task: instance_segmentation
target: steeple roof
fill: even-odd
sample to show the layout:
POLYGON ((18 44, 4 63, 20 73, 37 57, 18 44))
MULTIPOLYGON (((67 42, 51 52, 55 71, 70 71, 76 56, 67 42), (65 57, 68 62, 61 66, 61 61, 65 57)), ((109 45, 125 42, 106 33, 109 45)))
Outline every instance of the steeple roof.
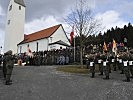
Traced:
POLYGON ((24 1, 22 0, 14 0, 14 2, 21 5, 25 7, 24 1))

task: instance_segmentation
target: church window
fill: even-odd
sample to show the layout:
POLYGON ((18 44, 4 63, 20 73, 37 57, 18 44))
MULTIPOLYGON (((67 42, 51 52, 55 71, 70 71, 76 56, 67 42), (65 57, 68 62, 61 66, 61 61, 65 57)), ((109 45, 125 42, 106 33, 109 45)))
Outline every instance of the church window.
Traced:
POLYGON ((10 20, 8 20, 7 24, 9 25, 10 24, 10 20))
POLYGON ((38 51, 38 43, 37 41, 37 46, 36 51, 38 51))
POLYGON ((12 10, 12 5, 9 7, 9 11, 12 10))
POLYGON ((22 46, 20 46, 20 54, 22 50, 22 46))
POLYGON ((21 6, 19 6, 19 10, 21 10, 21 6))
POLYGON ((62 49, 62 46, 60 46, 60 49, 62 49))

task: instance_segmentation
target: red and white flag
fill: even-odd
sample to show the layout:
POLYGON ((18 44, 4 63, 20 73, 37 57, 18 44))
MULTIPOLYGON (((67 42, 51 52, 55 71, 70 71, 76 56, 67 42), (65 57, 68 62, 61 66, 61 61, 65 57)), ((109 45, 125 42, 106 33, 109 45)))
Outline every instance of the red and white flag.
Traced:
POLYGON ((74 34, 74 27, 73 25, 72 30, 70 34, 70 42, 72 45, 72 42, 74 34))
POLYGON ((31 50, 28 46, 27 49, 27 55, 31 57, 33 57, 33 55, 31 50))
POLYGON ((105 42, 104 41, 103 50, 104 51, 106 52, 107 50, 107 46, 105 42))
POLYGON ((113 44, 112 48, 112 52, 114 52, 116 56, 117 52, 117 47, 116 42, 113 38, 113 43, 111 44, 113 44))

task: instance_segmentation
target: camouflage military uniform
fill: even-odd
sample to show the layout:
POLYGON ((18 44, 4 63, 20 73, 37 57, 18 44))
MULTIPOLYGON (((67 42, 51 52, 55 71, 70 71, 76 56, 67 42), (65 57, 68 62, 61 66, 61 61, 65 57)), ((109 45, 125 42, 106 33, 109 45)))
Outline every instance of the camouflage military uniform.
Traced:
POLYGON ((103 75, 103 70, 102 59, 102 55, 99 55, 98 58, 98 62, 100 74, 98 75, 103 75))
POLYGON ((112 53, 111 57, 110 57, 112 65, 114 71, 116 71, 117 65, 117 56, 115 56, 115 53, 112 53))
POLYGON ((129 68, 128 62, 129 56, 127 52, 124 52, 122 57, 123 61, 123 67, 124 65, 123 69, 124 67, 124 73, 126 77, 126 80, 123 81, 129 82, 130 80, 130 66, 129 68))
POLYGON ((131 78, 133 78, 133 48, 130 52, 129 57, 129 63, 131 75, 132 75, 131 78))
POLYGON ((120 53, 119 60, 119 65, 121 72, 120 74, 124 74, 124 68, 123 64, 122 53, 120 53))
POLYGON ((91 78, 94 78, 95 76, 95 70, 94 57, 91 53, 88 58, 90 71, 92 75, 91 74, 91 78))
POLYGON ((106 77, 103 79, 109 79, 109 69, 110 71, 109 65, 108 56, 109 55, 105 54, 103 56, 103 70, 105 74, 106 77))
POLYGON ((10 80, 13 68, 14 64, 14 58, 12 54, 12 51, 10 49, 7 53, 6 51, 6 56, 5 54, 4 59, 6 63, 5 66, 6 64, 6 70, 7 68, 6 75, 6 83, 4 84, 9 85, 12 84, 10 82, 12 81, 10 80))

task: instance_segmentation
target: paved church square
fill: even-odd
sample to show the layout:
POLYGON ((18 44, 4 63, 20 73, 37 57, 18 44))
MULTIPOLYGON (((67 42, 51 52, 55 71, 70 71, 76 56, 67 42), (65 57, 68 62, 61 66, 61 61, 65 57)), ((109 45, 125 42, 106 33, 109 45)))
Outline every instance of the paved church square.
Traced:
POLYGON ((133 100, 133 33, 133 20, 131 15, 133 2, 130 0, 122 1, 114 0, 101 0, 103 1, 95 0, 59 0, 58 2, 55 0, 1 0, 0 7, 0 77, 0 100, 133 100), (66 69, 62 71, 57 70, 58 66, 59 67, 66 69), (66 73, 65 71, 69 69, 66 73), (107 6, 112 5, 114 6, 107 6))
POLYGON ((98 76, 96 73, 96 78, 92 79, 89 74, 87 75, 81 74, 70 74, 56 71, 55 68, 59 66, 19 66, 14 68, 12 77, 13 81, 13 84, 9 86, 4 85, 2 79, 0 79, 0 100, 133 100, 133 94, 132 96, 133 90, 133 80, 130 81, 132 82, 124 82, 122 81, 125 77, 117 72, 112 72, 110 80, 103 80, 101 76, 98 76))

